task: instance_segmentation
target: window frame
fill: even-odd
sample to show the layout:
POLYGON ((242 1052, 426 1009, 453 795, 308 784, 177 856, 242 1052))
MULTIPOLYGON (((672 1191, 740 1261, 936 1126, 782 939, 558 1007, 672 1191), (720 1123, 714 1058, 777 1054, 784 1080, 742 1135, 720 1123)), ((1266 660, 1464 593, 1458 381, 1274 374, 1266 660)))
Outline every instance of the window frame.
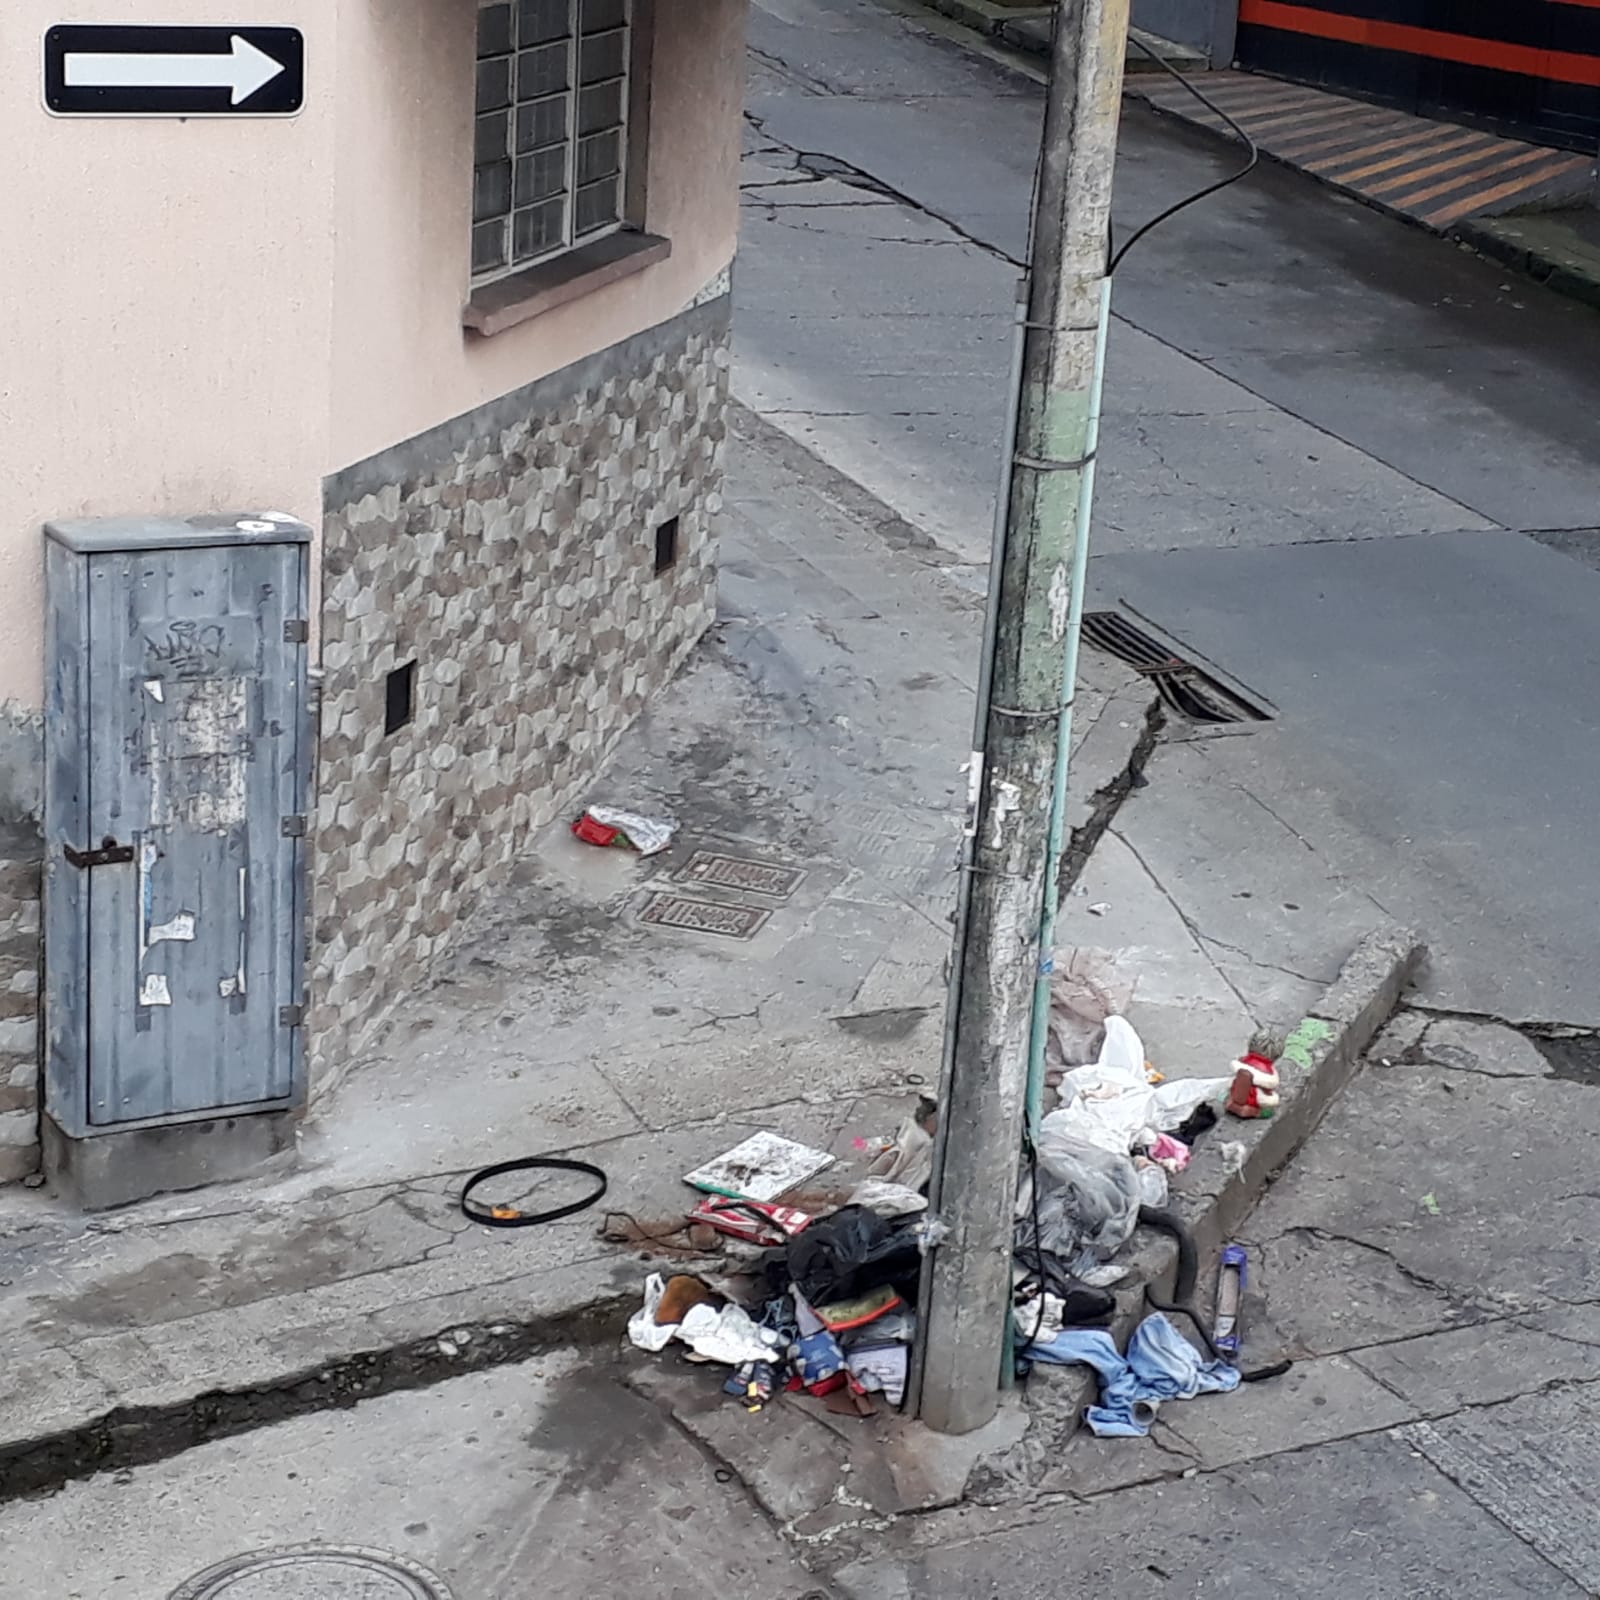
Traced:
POLYGON ((650 32, 649 0, 621 0, 622 21, 600 33, 622 32, 622 74, 591 86, 582 83, 583 0, 568 0, 567 83, 564 89, 568 120, 563 141, 562 240, 544 250, 518 258, 515 230, 519 208, 516 199, 517 62, 522 50, 518 29, 521 15, 519 0, 479 0, 475 12, 474 127, 471 222, 468 235, 469 282, 472 295, 584 252, 622 232, 637 231, 642 225, 643 142, 648 120, 646 86, 650 32), (510 166, 507 208, 500 215, 477 218, 478 173, 483 165, 477 141, 480 118, 495 113, 481 109, 479 79, 484 61, 509 61, 505 151, 500 158, 510 166), (579 234, 578 217, 580 148, 584 139, 614 131, 618 139, 617 167, 614 176, 617 214, 613 220, 579 234), (585 135, 581 126, 581 106, 584 89, 619 84, 618 122, 585 135), (477 28, 486 9, 507 4, 511 46, 507 55, 479 55, 477 28), (503 259, 498 265, 478 270, 472 262, 478 231, 491 222, 502 228, 503 259))

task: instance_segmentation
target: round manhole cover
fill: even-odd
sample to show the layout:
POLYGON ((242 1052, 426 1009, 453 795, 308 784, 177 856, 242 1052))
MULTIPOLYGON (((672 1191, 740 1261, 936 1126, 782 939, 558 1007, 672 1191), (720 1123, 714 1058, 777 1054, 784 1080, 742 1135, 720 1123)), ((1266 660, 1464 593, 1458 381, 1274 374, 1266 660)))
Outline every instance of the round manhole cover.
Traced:
POLYGON ((303 1545, 260 1551, 232 1558, 196 1575, 173 1591, 168 1600, 452 1600, 444 1582, 404 1558, 366 1549, 303 1545))

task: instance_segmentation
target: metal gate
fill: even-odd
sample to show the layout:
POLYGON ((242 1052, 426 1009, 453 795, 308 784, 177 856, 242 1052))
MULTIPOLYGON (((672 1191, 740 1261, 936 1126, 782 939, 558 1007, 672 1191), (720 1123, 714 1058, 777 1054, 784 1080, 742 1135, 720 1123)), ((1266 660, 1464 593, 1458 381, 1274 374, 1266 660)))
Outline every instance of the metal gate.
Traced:
POLYGON ((306 542, 310 530, 286 517, 188 522, 104 521, 52 525, 47 531, 51 613, 47 725, 47 1108, 68 1135, 292 1104, 301 1083, 302 857, 311 750, 307 712, 306 542))
POLYGON ((1304 0, 1240 0, 1237 51, 1239 65, 1315 86, 1345 91, 1424 115, 1483 123, 1515 136, 1592 153, 1600 139, 1600 8, 1591 0, 1304 0))

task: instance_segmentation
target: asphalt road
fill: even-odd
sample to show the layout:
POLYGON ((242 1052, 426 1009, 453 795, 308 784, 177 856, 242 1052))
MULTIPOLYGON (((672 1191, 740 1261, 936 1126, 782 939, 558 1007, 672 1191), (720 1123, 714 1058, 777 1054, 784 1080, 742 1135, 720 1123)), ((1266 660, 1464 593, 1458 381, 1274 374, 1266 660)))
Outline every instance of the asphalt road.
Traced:
MULTIPOLYGON (((1519 1020, 1600 1026, 1589 819, 1600 778, 1600 714, 1591 690, 1600 666, 1600 418, 1600 317, 1457 249, 1270 165, 1149 235, 1118 272, 1091 585, 1094 604, 1126 603, 1273 705, 1276 720, 1244 735, 1168 749, 1117 829, 1247 997, 1269 1010, 1289 978, 1325 979, 1361 928, 1386 913, 1421 926, 1435 951, 1423 996, 1434 1005, 1519 1020), (1299 857, 1315 865, 1312 899, 1286 901, 1273 887, 1299 857)), ((864 0, 755 0, 736 385, 741 396, 975 565, 984 561, 999 458, 1014 294, 1041 103, 1037 82, 958 43, 942 20, 864 0)), ((1117 170, 1117 227, 1124 231, 1237 164, 1221 142, 1128 109, 1117 170)))

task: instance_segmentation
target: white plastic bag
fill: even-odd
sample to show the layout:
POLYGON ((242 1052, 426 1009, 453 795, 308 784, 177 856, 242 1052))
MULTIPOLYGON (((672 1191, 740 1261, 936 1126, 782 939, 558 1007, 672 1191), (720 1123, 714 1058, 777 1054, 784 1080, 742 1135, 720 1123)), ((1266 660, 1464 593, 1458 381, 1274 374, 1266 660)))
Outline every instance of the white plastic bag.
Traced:
POLYGON ((737 1366, 747 1361, 772 1359, 776 1352, 777 1336, 760 1329, 743 1309, 734 1303, 717 1310, 705 1302, 690 1308, 682 1323, 669 1331, 701 1357, 724 1364, 737 1366))
POLYGON ((847 1204, 862 1206, 886 1218, 894 1218, 915 1214, 927 1209, 928 1199, 915 1189, 902 1184, 878 1178, 868 1178, 858 1185, 849 1197, 847 1204))
POLYGON ((1105 1019, 1105 1037, 1097 1061, 1068 1072, 1061 1086, 1062 1104, 1049 1118, 1077 1138, 1107 1151, 1125 1155, 1140 1139, 1154 1112, 1154 1090, 1147 1080, 1143 1047, 1136 1032, 1124 1017, 1112 1016, 1105 1019))
POLYGON ((658 1324, 655 1316, 665 1294, 665 1284, 661 1273, 651 1273, 645 1281, 643 1303, 641 1309, 633 1314, 628 1323, 627 1329, 630 1340, 636 1347, 655 1353, 664 1349, 678 1331, 679 1324, 658 1324))
POLYGON ((1143 1044, 1127 1019, 1113 1015, 1105 1021, 1105 1039, 1096 1063, 1069 1071, 1061 1084, 1062 1104, 1046 1121, 1056 1121, 1061 1131, 1107 1151, 1123 1154, 1151 1143, 1157 1134, 1178 1127, 1204 1100, 1226 1100, 1232 1079, 1174 1079, 1155 1086, 1148 1081, 1143 1044))
POLYGON ((1141 1204, 1158 1210, 1166 1208, 1169 1197, 1169 1185, 1167 1172, 1157 1164, 1150 1164, 1136 1167, 1141 1204))
POLYGON ((655 818, 608 806, 592 805, 586 808, 586 814, 602 825, 619 830, 639 855, 650 856, 666 849, 677 831, 677 823, 671 818, 655 818))
POLYGON ((1128 1155, 1107 1150, 1077 1138, 1056 1111, 1042 1120, 1037 1148, 1040 1182, 1036 1204, 1032 1200, 1017 1222, 1017 1242, 1025 1257, 1034 1240, 1034 1219, 1036 1210, 1038 1245, 1060 1259, 1072 1275, 1087 1283, 1094 1267, 1109 1260, 1134 1233, 1142 1200, 1138 1175, 1128 1155))

